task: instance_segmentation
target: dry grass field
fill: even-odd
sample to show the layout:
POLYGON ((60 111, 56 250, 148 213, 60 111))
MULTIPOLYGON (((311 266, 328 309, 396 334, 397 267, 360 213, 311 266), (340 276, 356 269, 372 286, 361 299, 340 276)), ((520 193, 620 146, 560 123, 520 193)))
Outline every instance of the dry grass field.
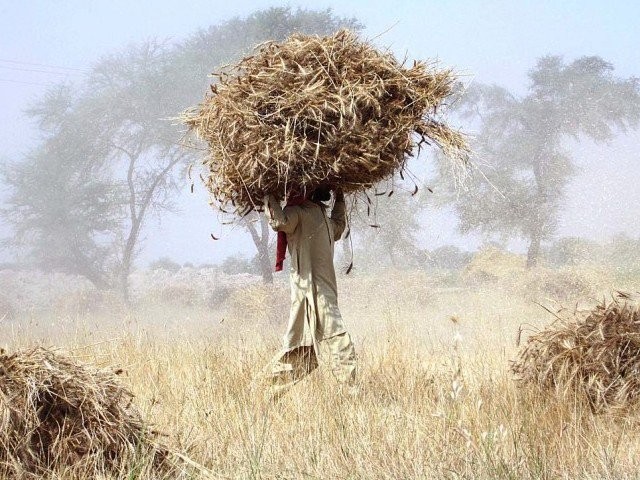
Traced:
MULTIPOLYGON (((264 401, 261 389, 252 387, 252 380, 276 351, 282 327, 262 317, 252 301, 267 302, 262 294, 247 295, 246 316, 237 302, 227 310, 214 311, 204 307, 142 305, 133 313, 117 310, 88 314, 35 316, 0 322, 0 334, 9 350, 34 344, 60 347, 77 358, 97 365, 124 369, 123 380, 136 396, 135 401, 146 419, 164 435, 160 440, 184 456, 172 478, 297 479, 447 478, 464 479, 640 478, 640 441, 635 413, 594 415, 580 399, 559 399, 517 387, 508 368, 517 351, 517 338, 521 325, 526 333, 549 323, 553 317, 535 302, 554 308, 553 288, 533 290, 529 280, 506 282, 480 283, 470 280, 451 287, 424 273, 386 273, 381 276, 340 279, 342 311, 357 343, 359 358, 359 379, 356 391, 340 389, 327 368, 321 368, 274 405, 264 401)), ((153 478, 143 462, 122 473, 121 478, 153 478)), ((595 299, 578 292, 568 301, 590 305, 595 299)), ((68 478, 63 471, 52 478, 68 478)))

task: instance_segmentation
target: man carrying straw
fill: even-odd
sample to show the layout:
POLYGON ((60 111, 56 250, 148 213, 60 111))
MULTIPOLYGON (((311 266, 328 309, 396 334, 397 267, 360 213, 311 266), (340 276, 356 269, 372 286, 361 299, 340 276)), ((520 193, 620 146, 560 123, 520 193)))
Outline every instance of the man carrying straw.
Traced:
POLYGON ((289 320, 284 339, 283 349, 271 363, 267 377, 270 382, 271 398, 278 398, 317 367, 320 341, 326 345, 330 354, 330 364, 335 378, 342 384, 353 384, 356 372, 356 359, 354 345, 346 330, 338 307, 336 275, 333 263, 335 241, 340 239, 346 227, 346 211, 343 192, 338 189, 335 193, 335 201, 331 214, 327 215, 325 202, 330 200, 331 194, 328 189, 318 188, 307 199, 300 197, 289 201, 284 209, 271 194, 264 199, 265 209, 270 225, 278 234, 278 252, 275 271, 281 271, 287 245, 291 259, 290 277, 292 302, 289 320))
POLYGON ((452 161, 452 173, 467 162, 469 151, 465 136, 448 126, 439 110, 452 103, 458 79, 453 70, 429 61, 400 62, 387 51, 382 51, 347 29, 324 37, 296 34, 281 42, 268 42, 257 47, 253 54, 218 73, 203 102, 185 111, 181 119, 208 147, 203 162, 207 172, 203 179, 212 197, 212 204, 222 211, 242 218, 252 212, 264 209, 261 200, 266 197, 265 208, 272 227, 278 232, 282 261, 287 244, 291 255, 292 310, 283 351, 277 358, 269 375, 273 385, 285 390, 316 368, 319 341, 329 346, 333 371, 339 380, 352 383, 355 372, 355 356, 352 342, 344 327, 338 307, 333 255, 334 243, 345 229, 345 211, 343 193, 369 197, 367 192, 399 175, 402 179, 408 158, 417 155, 423 145, 434 145, 452 161), (336 193, 335 205, 329 217, 323 202, 330 200, 330 189, 336 193), (309 197, 292 200, 292 192, 312 192, 309 197), (282 209, 278 201, 289 198, 288 206, 282 209))

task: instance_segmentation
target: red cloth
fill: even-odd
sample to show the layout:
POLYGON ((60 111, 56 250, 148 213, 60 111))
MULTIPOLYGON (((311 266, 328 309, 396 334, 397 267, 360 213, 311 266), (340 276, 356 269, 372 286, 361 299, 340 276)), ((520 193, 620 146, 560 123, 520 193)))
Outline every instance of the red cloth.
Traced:
MULTIPOLYGON (((287 242, 286 233, 281 231, 277 232, 277 239, 276 258, 275 271, 278 272, 283 270, 283 263, 286 256, 287 242)), ((285 207, 295 206, 299 206, 307 199, 303 196, 296 196, 288 199, 285 207)))

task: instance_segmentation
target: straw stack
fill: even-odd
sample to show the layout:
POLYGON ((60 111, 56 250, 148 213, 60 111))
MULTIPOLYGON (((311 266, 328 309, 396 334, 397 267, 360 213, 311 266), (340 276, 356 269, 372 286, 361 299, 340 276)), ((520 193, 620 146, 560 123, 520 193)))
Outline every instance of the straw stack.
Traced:
POLYGON ((586 399, 594 411, 629 409, 637 406, 640 398, 640 309, 636 303, 630 302, 624 295, 608 303, 603 303, 584 316, 559 319, 548 328, 530 337, 512 368, 518 380, 524 384, 532 384, 570 398, 580 397, 586 399))
POLYGON ((209 172, 205 182, 219 208, 241 214, 259 208, 264 195, 272 194, 280 199, 307 192, 321 186, 343 189, 347 193, 362 191, 403 170, 407 159, 426 143, 436 145, 455 162, 465 162, 468 151, 464 136, 448 127, 440 116, 441 109, 452 97, 456 77, 451 70, 438 68, 434 63, 414 62, 409 68, 400 63, 390 54, 379 51, 350 32, 343 30, 332 36, 322 37, 295 34, 282 43, 267 43, 257 47, 255 54, 215 75, 219 80, 201 104, 184 112, 181 120, 209 146, 204 162, 209 172))
POLYGON ((91 478, 99 473, 121 473, 142 456, 160 471, 165 469, 166 452, 153 446, 151 433, 144 424, 140 415, 131 405, 132 396, 121 384, 114 373, 79 363, 58 353, 41 348, 0 355, 0 476, 4 478, 38 478, 55 473, 81 478, 91 478))

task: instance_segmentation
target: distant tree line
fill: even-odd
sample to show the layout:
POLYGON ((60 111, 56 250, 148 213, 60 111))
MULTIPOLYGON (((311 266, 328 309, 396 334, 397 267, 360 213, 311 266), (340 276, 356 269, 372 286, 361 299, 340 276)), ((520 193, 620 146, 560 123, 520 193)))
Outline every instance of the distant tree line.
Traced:
MULTIPOLYGON (((450 185, 447 201, 454 206, 462 233, 477 232, 506 239, 520 238, 528 241, 527 266, 535 266, 540 258, 542 243, 555 235, 567 185, 577 172, 579 161, 565 148, 566 140, 586 138, 599 143, 611 140, 615 135, 637 127, 640 120, 640 78, 621 79, 613 75, 614 66, 599 57, 586 56, 567 63, 559 56, 548 56, 540 59, 528 75, 529 83, 526 95, 516 95, 497 85, 472 85, 456 105, 457 112, 469 122, 475 122, 479 131, 472 144, 480 166, 472 172, 466 188, 458 189, 450 185)), ((449 179, 445 162, 440 162, 440 178, 443 184, 449 179)))
MULTIPOLYGON (((180 146, 181 131, 173 119, 186 108, 200 101, 210 82, 209 73, 249 52, 252 47, 267 40, 282 40, 292 33, 329 34, 343 27, 360 30, 360 24, 354 19, 338 17, 329 10, 317 11, 301 9, 272 8, 195 32, 184 41, 174 44, 149 41, 102 58, 92 68, 85 82, 79 85, 60 85, 49 90, 27 112, 40 128, 41 141, 28 155, 10 163, 1 174, 11 191, 2 215, 13 226, 14 235, 7 243, 24 262, 46 270, 58 271, 85 276, 99 289, 118 289, 125 300, 129 301, 129 277, 135 258, 143 246, 144 224, 150 215, 174 210, 173 202, 179 189, 186 188, 186 166, 198 158, 198 152, 180 146)), ((269 228, 264 219, 256 216, 243 218, 243 226, 250 234, 258 252, 258 264, 266 282, 272 280, 269 256, 269 228)))
MULTIPOLYGON (((640 119, 640 80, 636 78, 619 78, 614 75, 614 66, 599 57, 587 56, 568 62, 557 56, 540 58, 528 75, 529 81, 525 95, 517 95, 497 85, 474 84, 460 94, 452 109, 475 134, 470 138, 474 163, 463 187, 454 181, 448 160, 437 155, 437 173, 429 181, 433 189, 424 184, 417 196, 406 180, 369 193, 366 201, 359 201, 352 217, 352 225, 360 234, 359 244, 367 250, 365 261, 394 266, 431 265, 434 257, 421 251, 418 240, 425 222, 420 219, 429 206, 453 208, 461 234, 479 233, 488 241, 524 240, 527 244, 527 267, 536 266, 545 253, 545 244, 555 237, 567 186, 579 170, 579 162, 566 147, 566 141, 587 139, 601 144, 638 126, 640 119)), ((437 230, 439 225, 426 227, 437 230)))
MULTIPOLYGON (((293 32, 328 34, 340 28, 362 29, 357 19, 338 17, 330 11, 272 8, 195 32, 183 41, 169 44, 151 40, 100 59, 92 68, 85 82, 79 85, 60 85, 50 89, 27 111, 42 133, 40 143, 26 155, 10 163, 1 173, 11 192, 1 215, 13 226, 14 235, 6 243, 23 262, 42 269, 85 276, 99 289, 118 289, 125 300, 129 300, 129 279, 136 257, 144 246, 144 226, 150 216, 175 211, 174 201, 180 189, 188 188, 185 170, 201 153, 180 146, 181 129, 172 121, 184 108, 200 101, 211 79, 206 76, 218 66, 234 61, 264 40, 282 40, 293 32)), ((587 138, 604 143, 619 133, 637 127, 640 117, 640 85, 637 78, 617 78, 612 65, 599 57, 582 57, 567 63, 559 56, 542 57, 530 72, 527 92, 518 96, 499 86, 476 84, 464 92, 454 107, 456 113, 478 132, 472 143, 478 161, 464 190, 453 186, 444 161, 437 161, 438 173, 430 182, 438 187, 434 198, 427 187, 414 197, 410 191, 370 192, 374 201, 360 202, 352 213, 350 229, 358 233, 355 243, 367 249, 370 257, 397 268, 406 264, 429 265, 439 268, 461 268, 469 254, 454 247, 442 247, 429 253, 420 250, 421 216, 437 196, 441 206, 453 207, 462 233, 478 232, 490 239, 524 239, 528 244, 528 266, 534 266, 544 252, 544 243, 554 238, 566 187, 578 170, 579 160, 564 148, 567 139, 587 138)), ((273 238, 264 217, 256 214, 241 221, 256 247, 256 258, 230 257, 222 267, 229 272, 258 271, 266 282, 272 281, 273 238)), ((351 245, 346 241, 342 260, 348 265, 351 245)), ((554 258, 565 256, 559 246, 554 258)))

